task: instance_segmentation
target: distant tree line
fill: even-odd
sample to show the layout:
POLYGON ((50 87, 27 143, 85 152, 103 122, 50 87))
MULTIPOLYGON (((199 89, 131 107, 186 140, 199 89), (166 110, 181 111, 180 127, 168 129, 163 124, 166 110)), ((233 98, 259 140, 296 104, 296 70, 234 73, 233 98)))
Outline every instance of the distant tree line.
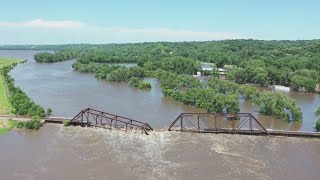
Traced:
POLYGON ((9 71, 15 66, 18 64, 16 63, 9 66, 5 66, 1 69, 1 73, 4 78, 6 86, 7 86, 9 93, 9 102, 11 103, 13 110, 12 108, 12 113, 19 115, 38 116, 42 117, 45 116, 45 112, 43 108, 39 105, 35 104, 22 90, 14 85, 14 79, 9 75, 9 71))

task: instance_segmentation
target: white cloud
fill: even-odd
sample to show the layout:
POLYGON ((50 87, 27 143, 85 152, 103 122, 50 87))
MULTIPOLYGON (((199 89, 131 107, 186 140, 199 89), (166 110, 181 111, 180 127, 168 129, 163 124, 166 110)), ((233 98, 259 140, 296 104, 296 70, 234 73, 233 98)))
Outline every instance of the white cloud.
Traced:
POLYGON ((183 29, 179 29, 159 28, 102 28, 100 29, 109 32, 116 32, 123 33, 136 34, 155 35, 169 37, 184 38, 197 40, 214 40, 231 39, 235 39, 244 38, 239 35, 234 33, 216 32, 196 31, 183 29))
POLYGON ((168 41, 200 41, 215 40, 232 39, 247 38, 236 33, 222 32, 201 31, 185 29, 159 28, 140 28, 118 27, 114 27, 92 26, 80 21, 71 21, 69 20, 57 21, 38 19, 22 22, 8 22, 0 21, 0 34, 1 44, 53 44, 76 43, 113 43, 136 42, 168 41))
POLYGON ((0 22, 0 27, 20 27, 39 28, 57 28, 61 29, 70 28, 81 28, 85 26, 85 23, 77 21, 70 21, 66 20, 58 21, 44 20, 40 19, 36 19, 34 20, 23 22, 0 22))

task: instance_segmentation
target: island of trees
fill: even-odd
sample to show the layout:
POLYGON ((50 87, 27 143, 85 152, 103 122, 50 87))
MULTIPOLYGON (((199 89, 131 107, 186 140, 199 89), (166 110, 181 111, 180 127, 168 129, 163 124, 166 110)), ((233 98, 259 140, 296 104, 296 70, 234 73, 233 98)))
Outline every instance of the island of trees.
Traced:
POLYGON ((76 56, 76 51, 60 51, 62 52, 52 53, 54 54, 46 52, 42 53, 38 53, 34 55, 34 58, 36 62, 43 63, 51 63, 63 61, 75 58, 76 56))

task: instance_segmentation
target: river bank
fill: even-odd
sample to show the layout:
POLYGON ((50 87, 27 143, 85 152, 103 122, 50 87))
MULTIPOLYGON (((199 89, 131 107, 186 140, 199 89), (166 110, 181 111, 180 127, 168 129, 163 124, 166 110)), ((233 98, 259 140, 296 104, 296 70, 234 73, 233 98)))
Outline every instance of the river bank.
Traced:
MULTIPOLYGON (((10 103, 9 102, 9 96, 8 88, 5 82, 3 75, 0 72, 0 114, 8 114, 12 112, 10 112, 12 107, 10 103)), ((1 69, 6 66, 10 66, 12 64, 17 63, 22 61, 18 59, 4 57, 0 57, 0 69, 1 69)))
MULTIPOLYGON (((0 115, 3 114, 7 114, 11 113, 12 107, 12 106, 9 101, 9 94, 7 85, 3 76, 1 72, 0 74, 0 115)), ((0 57, 0 71, 3 67, 12 65, 12 64, 21 62, 21 60, 17 59, 4 57, 0 57)), ((4 134, 10 130, 7 125, 7 123, 3 122, 0 119, 0 135, 4 134)))
POLYGON ((44 109, 39 105, 35 104, 20 88, 16 86, 14 82, 14 78, 11 77, 9 73, 18 63, 23 63, 27 61, 16 60, 18 59, 3 58, 1 61, 2 66, 1 66, 0 70, 2 78, 2 85, 5 92, 1 94, 5 97, 2 98, 5 100, 3 105, 5 110, 1 113, 28 116, 31 120, 24 121, 20 120, 18 121, 14 121, 11 119, 8 120, 7 127, 3 124, 3 128, 2 133, 13 128, 18 128, 33 129, 38 130, 41 125, 40 118, 46 116, 44 109))

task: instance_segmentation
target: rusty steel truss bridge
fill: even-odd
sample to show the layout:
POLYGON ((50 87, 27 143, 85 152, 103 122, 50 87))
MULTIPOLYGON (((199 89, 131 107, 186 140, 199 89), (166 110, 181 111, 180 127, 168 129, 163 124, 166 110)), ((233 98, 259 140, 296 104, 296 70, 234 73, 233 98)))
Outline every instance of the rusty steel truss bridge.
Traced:
POLYGON ((129 130, 143 133, 148 135, 148 131, 153 131, 153 128, 147 123, 146 123, 128 118, 121 116, 105 112, 90 108, 88 108, 79 112, 76 116, 71 119, 71 124, 75 125, 88 126, 101 127, 106 128, 111 130, 112 129, 122 130, 127 132, 129 130))
POLYGON ((280 136, 303 137, 311 137, 320 138, 320 132, 293 131, 275 130, 267 129, 250 113, 227 114, 221 113, 181 113, 173 122, 169 127, 169 131, 191 132, 204 133, 212 133, 219 134, 217 133, 232 134, 254 135, 267 136, 280 136))
POLYGON ((268 132, 256 118, 252 114, 248 113, 229 114, 217 113, 181 113, 169 127, 168 131, 177 130, 183 132, 187 132, 210 133, 219 133, 240 134, 267 134, 268 132))
MULTIPOLYGON (((320 132, 293 131, 277 130, 267 129, 250 113, 224 114, 226 113, 181 113, 171 124, 168 129, 170 131, 191 132, 200 133, 212 133, 217 134, 221 133, 228 134, 256 135, 263 136, 281 136, 304 137, 311 137, 320 138, 320 132)), ((140 132, 147 135, 154 129, 147 123, 129 118, 113 114, 90 108, 88 108, 81 111, 71 119, 70 117, 70 123, 73 125, 87 126, 100 127, 111 130, 113 129, 118 130, 140 132)), ((44 122, 51 123, 62 123, 65 118, 54 117, 44 118, 44 122)))

